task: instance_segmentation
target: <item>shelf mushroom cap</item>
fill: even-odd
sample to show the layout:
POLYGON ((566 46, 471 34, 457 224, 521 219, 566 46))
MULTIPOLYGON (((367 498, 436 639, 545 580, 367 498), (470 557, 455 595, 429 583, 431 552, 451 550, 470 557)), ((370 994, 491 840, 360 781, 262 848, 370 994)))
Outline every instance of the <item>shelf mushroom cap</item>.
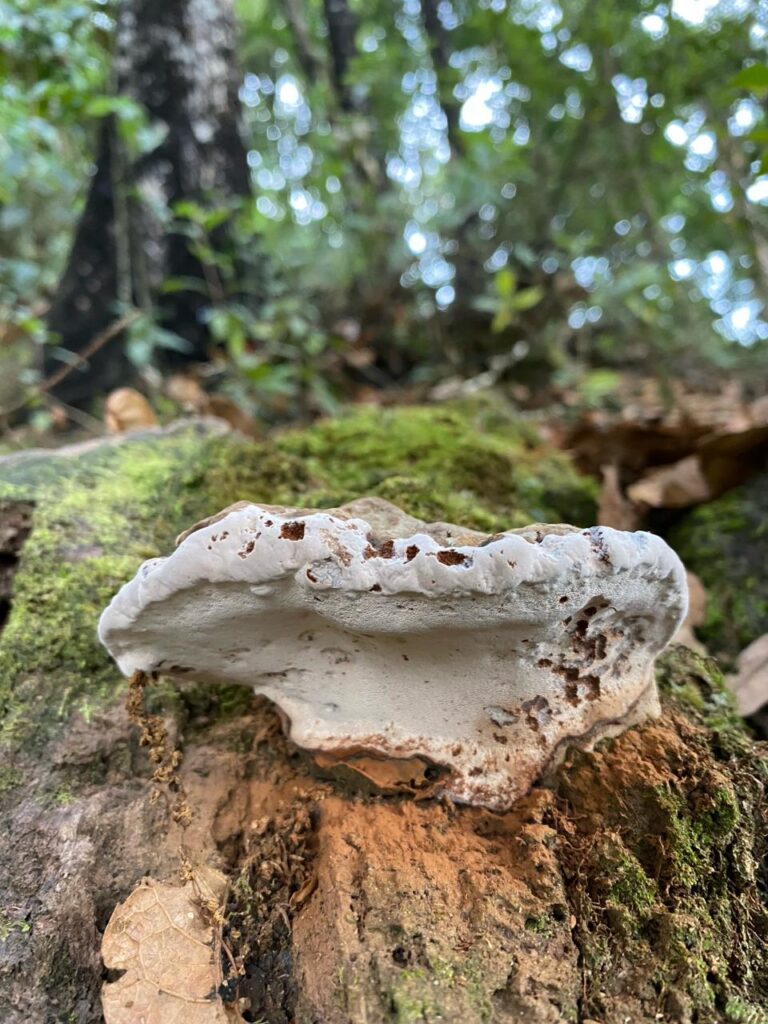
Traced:
POLYGON ((308 510, 240 503, 185 532, 170 557, 151 559, 118 593, 101 616, 98 635, 126 676, 137 670, 202 681, 240 683, 273 700, 290 722, 290 736, 300 747, 340 757, 356 752, 387 758, 419 758, 437 767, 442 791, 456 800, 504 811, 559 759, 569 742, 587 747, 659 712, 652 662, 677 631, 687 607, 686 577, 680 560, 664 541, 650 533, 540 525, 490 536, 445 523, 425 524, 378 498, 363 498, 335 510, 308 510))

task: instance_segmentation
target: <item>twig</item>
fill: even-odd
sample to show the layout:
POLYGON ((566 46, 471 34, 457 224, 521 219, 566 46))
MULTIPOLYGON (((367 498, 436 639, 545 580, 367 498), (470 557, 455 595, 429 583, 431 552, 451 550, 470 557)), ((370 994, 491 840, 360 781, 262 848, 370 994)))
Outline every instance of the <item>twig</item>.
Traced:
POLYGON ((49 408, 54 409, 59 408, 65 413, 68 418, 90 432, 97 436, 103 434, 103 429, 104 425, 101 420, 70 405, 52 396, 43 393, 41 396, 44 402, 49 408))
POLYGON ((72 362, 58 370, 38 385, 33 392, 14 405, 0 410, 0 417, 7 417, 28 405, 38 395, 45 394, 64 380, 79 366, 87 361, 117 335, 138 318, 141 314, 139 310, 133 310, 111 324, 89 342, 81 352, 74 354, 75 358, 72 362))

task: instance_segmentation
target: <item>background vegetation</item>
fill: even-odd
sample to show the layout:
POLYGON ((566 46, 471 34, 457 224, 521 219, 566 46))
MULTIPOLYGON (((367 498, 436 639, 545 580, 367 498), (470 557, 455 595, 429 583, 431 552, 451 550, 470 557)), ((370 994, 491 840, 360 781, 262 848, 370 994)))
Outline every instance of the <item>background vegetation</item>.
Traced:
MULTIPOLYGON (((240 111, 251 187, 246 197, 199 193, 160 212, 207 270, 197 281, 166 278, 159 294, 196 290, 208 342, 209 377, 246 409, 291 415, 333 409, 338 398, 370 389, 431 384, 449 377, 568 383, 589 367, 638 366, 663 374, 743 371, 757 387, 768 333, 764 307, 768 277, 768 175, 765 170, 768 5, 754 0, 675 0, 671 3, 531 0, 284 0, 237 0, 240 111)), ((0 314, 7 387, 40 382, 42 348, 50 361, 67 357, 46 319, 94 171, 99 129, 107 120, 134 161, 160 147, 167 127, 117 86, 112 56, 119 5, 109 0, 0 1, 0 314)), ((185 352, 184 331, 163 319, 162 300, 147 308, 133 296, 140 315, 119 344, 150 384, 167 351, 185 352)), ((596 376, 595 387, 610 389, 613 378, 596 376)))

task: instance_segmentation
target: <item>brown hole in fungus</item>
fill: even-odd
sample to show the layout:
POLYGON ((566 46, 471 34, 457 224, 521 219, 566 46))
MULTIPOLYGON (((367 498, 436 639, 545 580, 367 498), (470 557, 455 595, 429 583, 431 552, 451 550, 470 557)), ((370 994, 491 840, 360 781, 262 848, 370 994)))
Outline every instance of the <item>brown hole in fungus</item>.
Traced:
POLYGON ((280 538, 295 541, 303 540, 305 533, 305 524, 300 521, 292 521, 283 524, 280 531, 280 538))
POLYGON ((392 559, 395 555, 394 539, 387 539, 381 543, 377 548, 370 543, 363 552, 363 557, 367 560, 374 558, 392 559))
POLYGON ((565 700, 572 706, 577 708, 580 703, 580 699, 578 693, 578 684, 571 682, 567 682, 565 686, 565 700))
POLYGON ((467 565, 469 560, 466 555, 453 549, 446 549, 438 551, 436 555, 437 559, 441 564, 449 566, 463 565, 467 565))
POLYGON ((255 545, 255 541, 251 540, 252 541, 247 542, 243 549, 237 552, 240 558, 246 558, 254 549, 255 545))
POLYGON ((585 686, 585 696, 586 700, 591 701, 597 700, 600 696, 601 691, 600 680, 596 675, 586 675, 582 681, 585 686))

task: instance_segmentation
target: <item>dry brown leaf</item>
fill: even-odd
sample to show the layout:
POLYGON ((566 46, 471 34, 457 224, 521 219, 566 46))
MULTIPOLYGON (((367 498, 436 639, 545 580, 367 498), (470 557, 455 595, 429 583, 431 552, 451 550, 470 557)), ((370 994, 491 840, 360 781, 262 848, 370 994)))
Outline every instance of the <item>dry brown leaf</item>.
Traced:
POLYGON ((297 891, 292 894, 289 901, 290 907, 295 910, 304 905, 317 888, 318 882, 317 874, 311 874, 304 882, 297 891))
POLYGON ((215 394, 208 396, 208 414, 224 420, 235 430, 250 437, 258 437, 260 432, 256 421, 233 401, 225 396, 215 394))
POLYGON ((227 885, 225 877, 209 867, 193 872, 192 880, 183 885, 170 885, 147 878, 114 910, 103 936, 102 957, 108 970, 123 972, 117 980, 105 983, 102 989, 102 1006, 106 1024, 232 1024, 238 1017, 222 1003, 217 991, 222 982, 219 927, 211 925, 211 916, 203 910, 201 904, 219 907, 224 903, 227 885))
POLYGON ((146 398, 139 392, 132 388, 121 388, 111 392, 106 399, 104 414, 105 422, 108 430, 112 433, 120 433, 155 426, 157 422, 154 412, 146 398))
POLYGON ((652 469, 648 474, 627 489, 628 496, 632 501, 643 502, 652 508, 684 508, 709 500, 712 496, 706 479, 703 474, 698 456, 692 455, 673 464, 652 469))
POLYGON ((739 383, 730 382, 716 392, 690 392, 682 382, 674 382, 662 391, 657 381, 633 379, 630 375, 621 382, 616 393, 623 403, 620 411, 586 410, 560 443, 572 452, 580 469, 594 474, 606 463, 615 464, 623 479, 636 477, 637 494, 628 491, 629 497, 656 507, 684 507, 714 498, 751 477, 768 459, 768 396, 746 404, 739 383), (698 457, 698 470, 691 459, 698 457))
POLYGON ((699 577, 690 571, 686 571, 689 599, 688 611, 686 617, 677 633, 673 639, 674 643, 681 644, 702 654, 706 654, 706 649, 696 636, 694 630, 704 622, 707 596, 706 591, 699 577))
POLYGON ((716 497, 733 487, 745 482, 765 465, 768 454, 768 425, 756 424, 742 431, 725 434, 714 434, 702 439, 697 448, 697 454, 712 497, 716 497))
POLYGON ((169 378, 165 386, 166 394, 186 411, 202 415, 210 415, 226 421, 233 429, 251 437, 258 437, 260 432, 256 421, 233 401, 224 395, 206 393, 195 378, 181 373, 169 378))
POLYGON ((343 777, 351 771, 354 776, 362 777, 379 790, 390 793, 399 792, 409 792, 421 798, 426 798, 434 794, 439 787, 441 772, 419 757, 407 758, 382 758, 354 752, 321 752, 315 751, 312 758, 320 768, 343 777))
POLYGON ((727 678, 728 684, 735 695, 739 711, 745 716, 754 714, 768 702, 768 634, 763 634, 742 651, 737 660, 737 672, 727 678))
POLYGON ((614 465, 607 465, 602 467, 603 482, 598 502, 598 524, 621 530, 633 531, 639 528, 642 518, 639 509, 628 499, 623 495, 620 484, 618 468, 614 465))
POLYGON ((199 383, 194 377, 184 374, 173 374, 166 382, 164 388, 166 395, 180 406, 187 412, 202 414, 206 413, 208 409, 208 396, 199 383))

